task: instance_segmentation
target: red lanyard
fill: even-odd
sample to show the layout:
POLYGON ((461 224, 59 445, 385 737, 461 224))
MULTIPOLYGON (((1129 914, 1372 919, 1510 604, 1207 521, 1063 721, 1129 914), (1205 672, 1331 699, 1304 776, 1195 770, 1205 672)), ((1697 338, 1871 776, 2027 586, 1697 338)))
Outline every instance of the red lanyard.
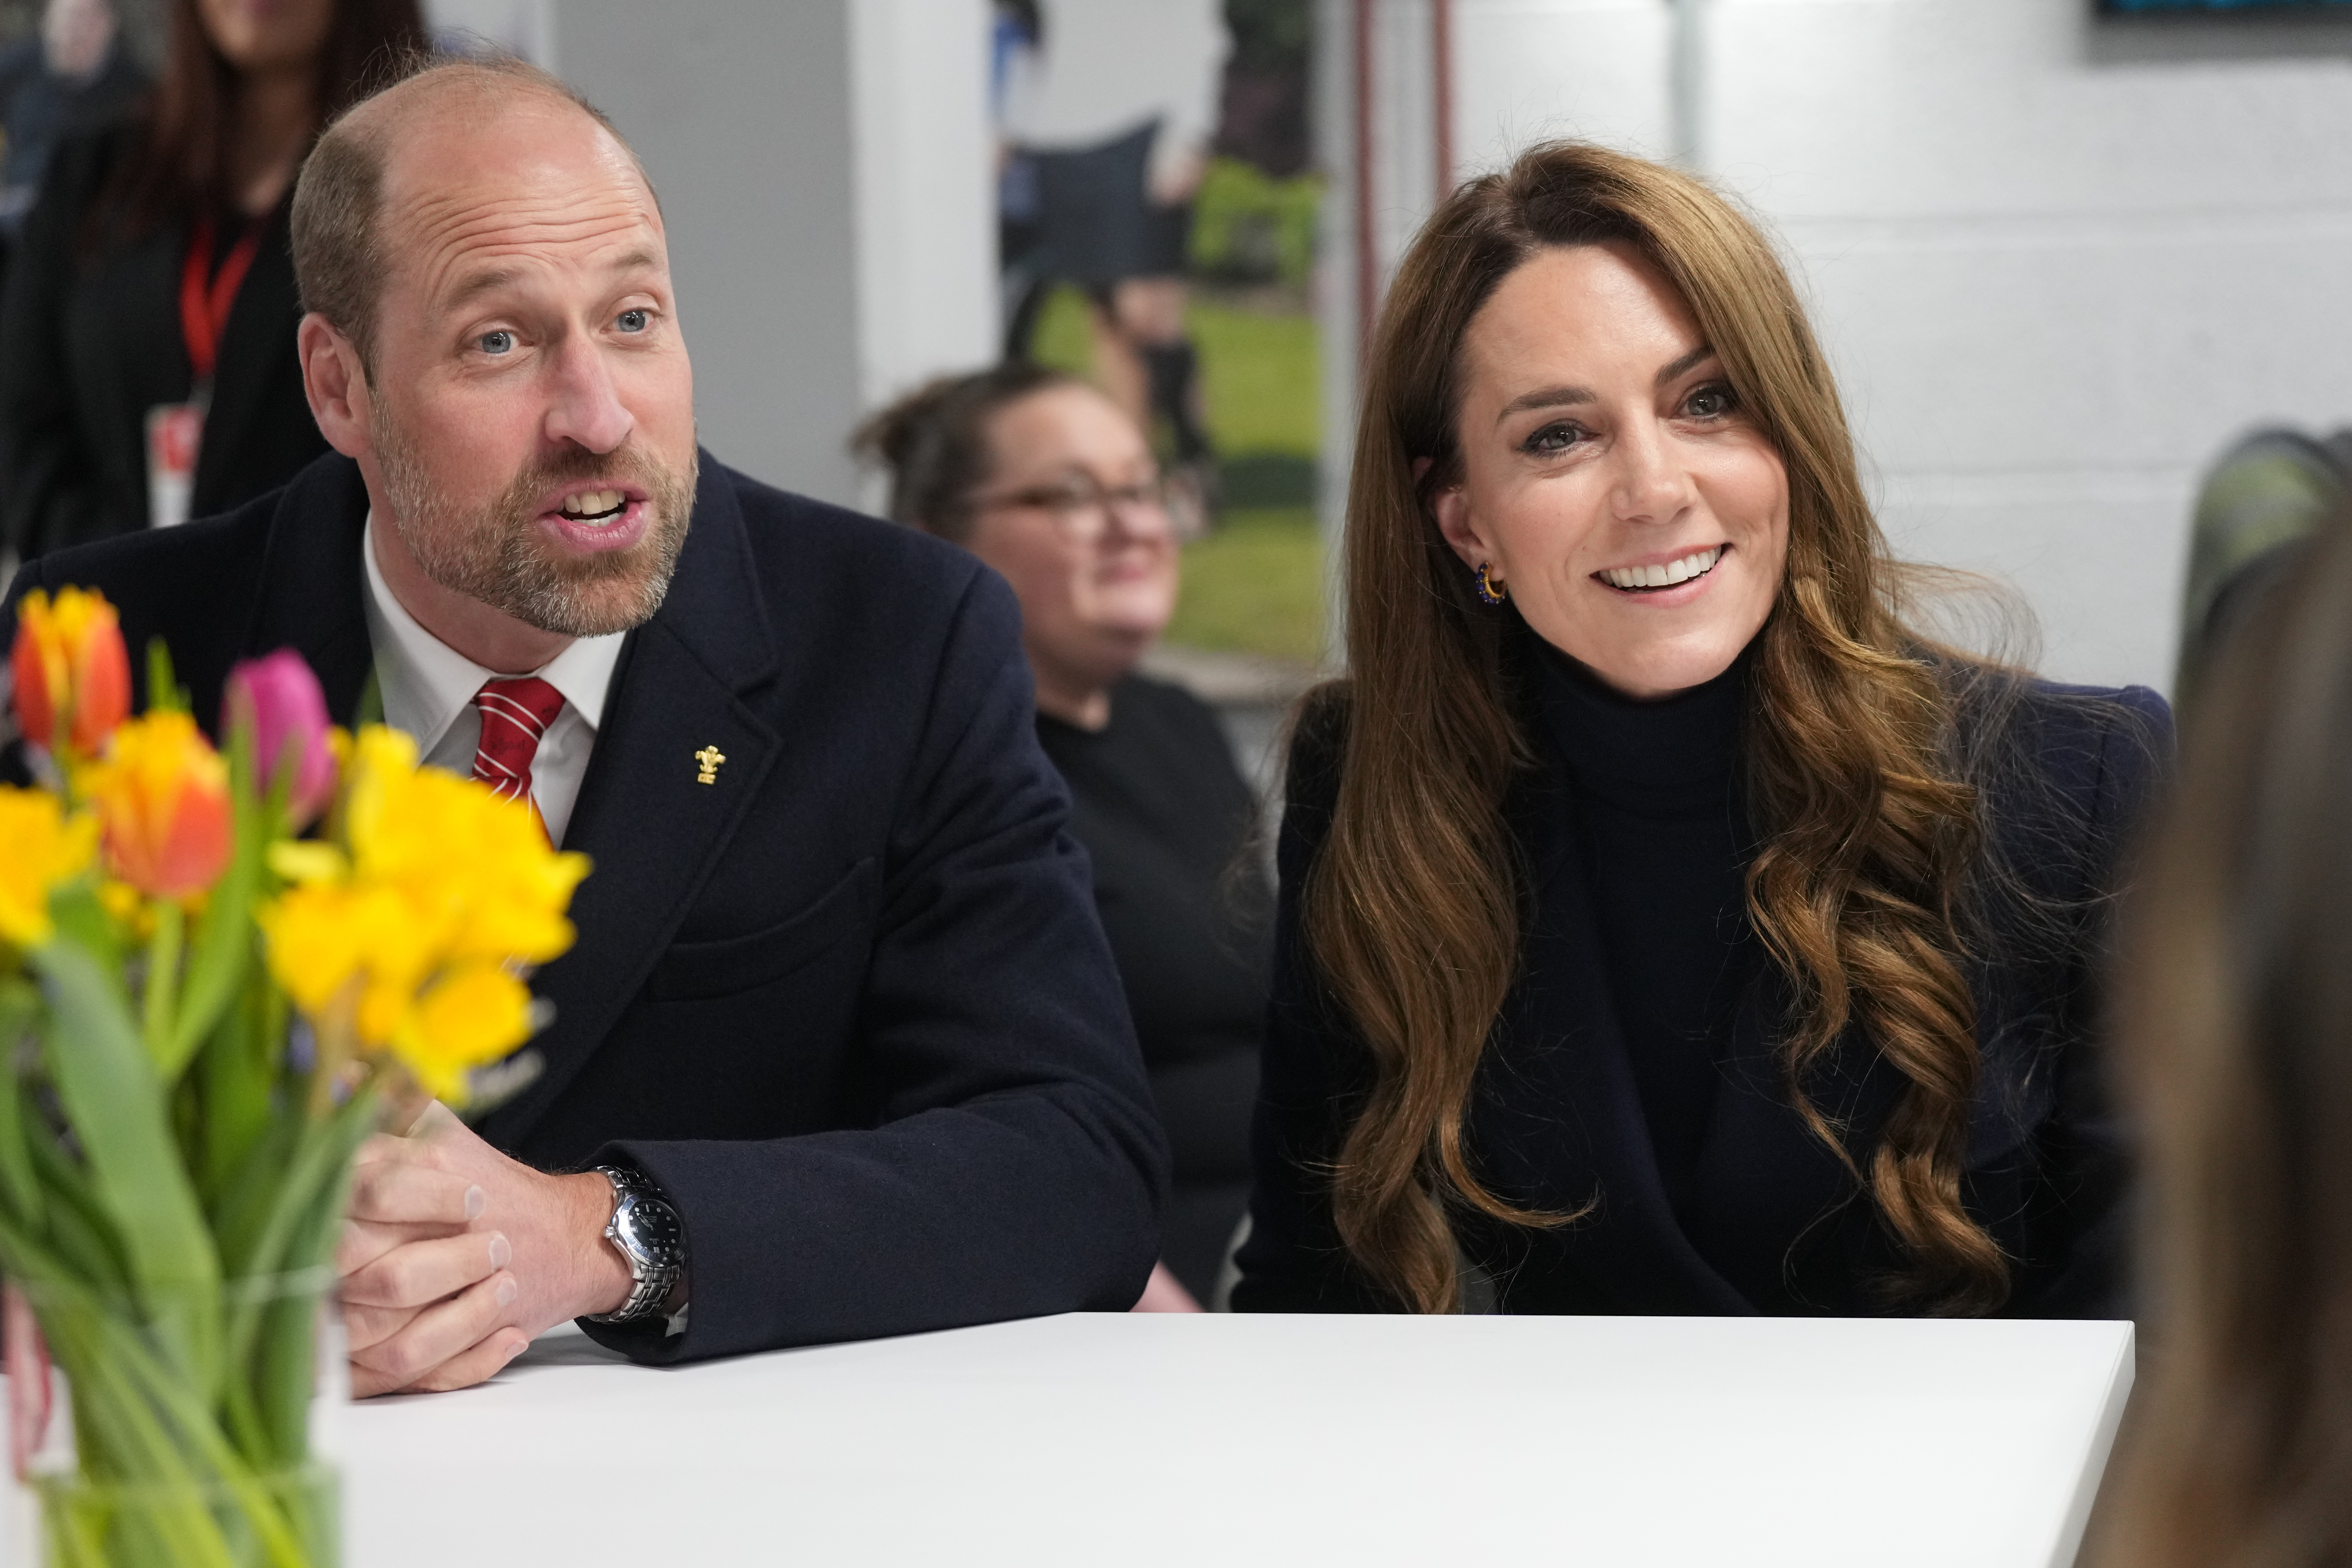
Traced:
POLYGON ((264 222, 251 222, 224 260, 217 276, 210 276, 215 231, 210 216, 197 218, 183 270, 180 293, 180 310, 184 344, 198 385, 210 382, 217 363, 219 343, 238 289, 257 251, 264 222))

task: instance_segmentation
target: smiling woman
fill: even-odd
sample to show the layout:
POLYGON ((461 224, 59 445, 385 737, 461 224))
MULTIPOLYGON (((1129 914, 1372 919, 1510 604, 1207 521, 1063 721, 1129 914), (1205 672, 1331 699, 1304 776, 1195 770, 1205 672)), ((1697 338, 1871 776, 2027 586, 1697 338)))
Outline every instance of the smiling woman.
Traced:
POLYGON ((2153 692, 2064 690, 1937 646, 1905 623, 1905 583, 1869 510, 1831 376, 1790 283, 1761 235, 1720 196, 1682 174, 1584 144, 1551 143, 1455 192, 1430 220, 1400 269, 1370 352, 1347 521, 1349 678, 1309 698, 1292 752, 1254 1219, 1237 1309, 2098 1315, 2116 1310, 2120 1166, 2100 1089, 2089 986, 2122 837, 2168 744, 2169 714, 2153 692))

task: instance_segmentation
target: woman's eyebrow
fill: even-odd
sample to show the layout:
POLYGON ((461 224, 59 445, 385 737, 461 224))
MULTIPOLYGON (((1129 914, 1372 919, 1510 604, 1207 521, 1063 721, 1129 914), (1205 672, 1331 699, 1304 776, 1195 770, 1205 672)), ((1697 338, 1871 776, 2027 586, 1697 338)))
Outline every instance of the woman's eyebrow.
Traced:
POLYGON ((1715 353, 1711 345, 1703 342, 1660 369, 1654 379, 1654 384, 1663 387, 1714 356, 1715 353))
POLYGON ((1587 387, 1565 385, 1530 391, 1510 401, 1497 414, 1497 424, 1515 414, 1533 409, 1583 405, 1598 401, 1597 395, 1587 387))
MULTIPOLYGON (((1598 402, 1598 395, 1589 388, 1576 385, 1561 385, 1533 390, 1509 401, 1496 415, 1497 423, 1516 414, 1536 409, 1575 405, 1598 402)), ((1654 384, 1663 387, 1716 355, 1712 346, 1703 342, 1658 370, 1654 384)))

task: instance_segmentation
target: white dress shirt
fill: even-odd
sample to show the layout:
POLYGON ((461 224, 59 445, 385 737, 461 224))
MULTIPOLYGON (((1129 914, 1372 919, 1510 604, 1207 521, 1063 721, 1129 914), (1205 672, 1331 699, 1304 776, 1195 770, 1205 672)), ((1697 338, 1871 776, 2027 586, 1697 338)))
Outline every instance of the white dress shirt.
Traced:
MULTIPOLYGON (((421 626, 392 593, 376 560, 376 526, 371 511, 366 532, 364 606, 385 722, 415 739, 423 762, 470 777, 480 735, 480 717, 473 700, 486 681, 513 675, 483 668, 454 650, 421 626)), ((563 696, 564 706, 538 745, 531 770, 532 795, 553 843, 562 846, 585 772, 625 634, 616 633, 576 639, 546 666, 523 673, 545 680, 563 696)))

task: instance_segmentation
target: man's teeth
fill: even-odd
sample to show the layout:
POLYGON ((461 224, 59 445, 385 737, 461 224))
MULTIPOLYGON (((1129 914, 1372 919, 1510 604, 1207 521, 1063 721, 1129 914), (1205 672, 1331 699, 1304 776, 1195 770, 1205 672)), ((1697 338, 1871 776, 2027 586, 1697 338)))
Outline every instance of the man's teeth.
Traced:
POLYGON ((617 511, 624 503, 624 493, 616 489, 608 489, 573 495, 566 498, 562 506, 562 514, 575 518, 587 518, 617 511))
POLYGON ((1723 546, 1695 552, 1663 565, 1604 569, 1600 574, 1609 584, 1621 589, 1657 588, 1678 584, 1701 575, 1712 569, 1721 556, 1723 546))

